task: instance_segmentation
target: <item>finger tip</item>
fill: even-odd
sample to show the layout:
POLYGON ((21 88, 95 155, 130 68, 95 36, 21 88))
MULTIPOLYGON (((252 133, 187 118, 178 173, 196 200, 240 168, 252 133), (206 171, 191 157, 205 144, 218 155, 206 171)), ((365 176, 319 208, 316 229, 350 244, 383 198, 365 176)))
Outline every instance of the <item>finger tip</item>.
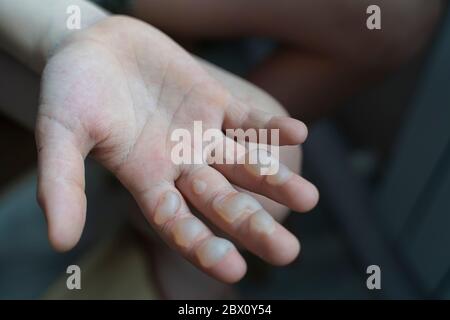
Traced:
POLYGON ((310 211, 314 208, 315 208, 318 203, 320 196, 319 192, 316 186, 312 184, 311 184, 309 188, 308 189, 304 191, 303 200, 303 208, 302 212, 306 212, 310 211))
POLYGON ((308 138, 308 134, 309 134, 308 128, 305 123, 300 121, 301 120, 297 120, 299 123, 299 135, 301 136, 302 144, 308 138))
POLYGON ((79 240, 80 237, 76 235, 58 231, 60 230, 55 230, 55 228, 50 228, 49 226, 48 237, 49 241, 52 248, 56 251, 62 253, 69 251, 74 247, 79 240))
POLYGON ((67 220, 63 217, 59 218, 54 215, 48 220, 48 236, 50 244, 56 252, 66 252, 70 250, 77 244, 81 237, 82 231, 84 224, 84 219, 79 220, 79 215, 76 216, 77 219, 67 220))
POLYGON ((69 212, 66 210, 64 215, 59 214, 64 211, 51 212, 47 209, 46 213, 48 228, 48 236, 50 244, 56 252, 66 252, 72 249, 77 244, 80 239, 85 222, 85 215, 82 211, 82 207, 78 209, 72 208, 76 211, 69 212))
POLYGON ((307 139, 308 133, 308 129, 306 125, 302 121, 292 118, 284 116, 274 117, 274 118, 271 124, 272 127, 280 129, 280 145, 293 145, 302 144, 307 139))
POLYGON ((308 136, 308 129, 306 125, 306 124, 299 120, 290 118, 294 122, 296 123, 292 125, 295 126, 295 133, 292 134, 298 142, 299 143, 304 143, 308 136))
POLYGON ((298 239, 291 233, 284 228, 280 226, 281 230, 278 231, 276 235, 271 242, 270 250, 267 261, 276 266, 285 266, 293 262, 298 256, 300 252, 300 243, 298 239))
POLYGON ((216 278, 221 281, 226 283, 231 284, 235 283, 241 280, 245 275, 247 271, 247 266, 245 261, 238 251, 235 249, 229 251, 226 256, 217 264, 210 269, 210 273, 216 278))
POLYGON ((296 179, 292 179, 293 186, 289 190, 289 198, 293 199, 291 209, 297 212, 305 213, 310 211, 318 204, 319 198, 319 192, 316 186, 308 181, 298 176, 296 179))
POLYGON ((48 237, 50 244, 56 252, 66 252, 72 249, 78 242, 81 236, 84 227, 86 214, 86 195, 82 192, 68 192, 72 190, 67 189, 63 186, 49 188, 39 194, 38 201, 45 214, 48 230, 48 237))

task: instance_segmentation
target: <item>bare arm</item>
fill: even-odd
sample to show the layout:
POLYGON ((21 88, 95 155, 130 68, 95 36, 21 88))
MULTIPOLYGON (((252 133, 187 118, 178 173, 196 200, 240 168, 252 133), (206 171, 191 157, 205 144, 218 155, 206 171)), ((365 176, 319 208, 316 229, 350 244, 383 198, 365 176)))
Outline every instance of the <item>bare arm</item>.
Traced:
POLYGON ((4 0, 0 0, 0 48, 26 65, 39 73, 43 70, 45 63, 58 44, 70 33, 77 32, 67 28, 66 23, 68 16, 66 11, 69 6, 74 5, 78 6, 82 12, 81 25, 82 29, 86 28, 107 16, 106 12, 88 1, 78 0, 4 0))
POLYGON ((415 57, 426 44, 430 38, 442 12, 444 1, 440 0, 427 1, 421 0, 288 0, 272 1, 250 0, 246 1, 234 0, 131 0, 131 14, 149 22, 174 35, 195 39, 221 36, 226 37, 258 36, 269 37, 280 43, 280 49, 254 70, 249 79, 278 99, 294 117, 309 122, 332 111, 340 102, 362 88, 415 57), (373 31, 366 29, 366 10, 369 5, 378 5, 381 9, 382 30, 373 31))

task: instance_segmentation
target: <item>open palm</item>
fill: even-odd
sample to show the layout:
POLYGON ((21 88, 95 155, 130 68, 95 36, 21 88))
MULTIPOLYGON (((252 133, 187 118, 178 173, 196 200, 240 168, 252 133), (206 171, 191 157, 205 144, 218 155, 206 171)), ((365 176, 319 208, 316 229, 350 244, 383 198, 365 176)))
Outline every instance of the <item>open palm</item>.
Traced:
POLYGON ((41 102, 37 120, 36 133, 39 161, 38 199, 47 217, 50 241, 58 250, 67 250, 74 246, 80 237, 85 222, 86 200, 84 189, 84 159, 89 154, 116 175, 135 198, 148 221, 169 244, 202 270, 223 281, 232 282, 239 280, 246 272, 245 262, 230 241, 215 236, 203 222, 192 214, 189 206, 196 208, 206 219, 220 228, 232 239, 272 264, 287 264, 295 258, 299 250, 298 240, 276 221, 250 196, 235 189, 232 184, 265 196, 298 211, 307 211, 317 203, 317 191, 310 183, 283 167, 276 176, 261 176, 244 165, 175 164, 171 159, 172 143, 170 137, 173 130, 183 128, 192 131, 194 121, 201 121, 206 128, 226 129, 231 128, 257 128, 280 129, 280 144, 300 144, 306 137, 306 128, 301 122, 287 117, 273 117, 239 101, 208 74, 196 60, 167 37, 147 24, 125 17, 111 17, 65 41, 47 64, 42 81, 41 102))

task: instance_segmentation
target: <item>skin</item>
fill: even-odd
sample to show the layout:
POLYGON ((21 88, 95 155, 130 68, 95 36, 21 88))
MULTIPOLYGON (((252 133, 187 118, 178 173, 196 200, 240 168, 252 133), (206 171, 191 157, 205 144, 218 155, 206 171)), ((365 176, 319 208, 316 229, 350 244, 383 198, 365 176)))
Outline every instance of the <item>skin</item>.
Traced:
POLYGON ((298 211, 310 210, 318 201, 318 193, 314 186, 296 174, 282 184, 269 184, 265 177, 252 175, 241 165, 216 166, 200 165, 174 165, 170 158, 170 132, 177 127, 192 130, 193 120, 202 120, 205 126, 219 129, 234 128, 279 128, 281 144, 292 145, 302 143, 306 137, 307 131, 303 123, 289 118, 267 114, 232 94, 206 71, 204 67, 166 36, 145 23, 130 18, 117 16, 107 18, 92 26, 65 39, 57 48, 47 63, 42 78, 41 102, 37 116, 36 133, 39 164, 38 199, 47 217, 50 241, 56 249, 63 251, 72 248, 80 237, 85 221, 86 199, 84 192, 84 158, 89 154, 112 172, 133 195, 148 221, 168 244, 205 272, 224 282, 236 282, 246 273, 245 261, 231 243, 213 235, 212 231, 201 222, 183 224, 180 220, 192 221, 193 217, 188 202, 207 219, 240 244, 270 263, 281 265, 291 262, 299 252, 298 239, 278 223, 264 220, 259 212, 250 210, 235 213, 239 217, 232 223, 221 218, 222 211, 213 205, 219 198, 231 198, 238 209, 253 200, 235 196, 241 194, 232 184, 268 197, 277 202, 298 211), (178 196, 179 204, 174 206, 161 203, 169 191, 178 196), (197 195, 192 186, 195 180, 202 180, 209 188, 197 195), (170 218, 154 219, 158 209, 170 218), (245 183, 236 178, 240 173, 249 175, 245 183), (270 232, 260 232, 265 225, 270 232))
MULTIPOLYGON (((209 299, 213 297, 220 298, 229 297, 231 287, 220 283, 209 277, 191 265, 173 250, 167 250, 167 246, 157 241, 146 228, 139 228, 152 244, 152 262, 153 269, 157 275, 164 297, 172 299, 209 299)), ((280 115, 288 115, 279 103, 266 93, 248 82, 205 61, 200 61, 209 74, 230 92, 246 104, 255 106, 267 112, 280 115)), ((289 212, 286 207, 261 195, 253 193, 236 186, 237 190, 250 194, 259 201, 263 208, 268 212, 278 221, 282 221, 289 212)), ((280 152, 281 162, 288 166, 290 170, 298 174, 301 166, 301 151, 297 146, 282 146, 280 152)), ((213 232, 221 236, 226 235, 217 228, 211 225, 213 232)), ((194 187, 195 179, 190 187, 196 192, 194 187)), ((140 222, 138 226, 144 226, 140 222)), ((243 250, 243 246, 238 246, 243 250)))

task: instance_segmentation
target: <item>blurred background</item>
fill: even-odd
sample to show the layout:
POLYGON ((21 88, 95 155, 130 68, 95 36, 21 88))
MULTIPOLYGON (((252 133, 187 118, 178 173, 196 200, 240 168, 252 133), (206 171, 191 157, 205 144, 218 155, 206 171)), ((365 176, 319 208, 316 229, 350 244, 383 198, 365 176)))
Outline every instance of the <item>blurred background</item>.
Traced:
MULTIPOLYGON (((247 277, 236 286, 236 296, 241 298, 314 299, 450 298, 450 18, 444 13, 431 39, 418 57, 342 102, 336 112, 311 122, 309 139, 305 145, 303 174, 317 185, 322 197, 317 208, 305 215, 292 214, 286 221, 287 228, 300 238, 303 250, 300 258, 287 267, 277 268, 269 266, 248 254, 249 270, 247 277), (366 267, 373 264, 380 266, 382 290, 368 290, 366 267)), ((53 283, 64 274, 68 265, 75 263, 106 235, 129 223, 130 198, 113 178, 91 161, 87 163, 87 194, 89 201, 86 228, 80 244, 71 253, 59 254, 53 252, 47 241, 45 220, 35 200, 36 186, 36 157, 33 133, 26 128, 26 121, 0 116, 0 278, 0 299, 41 298, 53 283)), ((237 40, 203 41, 189 48, 196 54, 244 78, 278 46, 275 42, 260 38, 246 38, 237 40)), ((9 108, 29 109, 37 103, 39 78, 7 55, 0 53, 0 111, 9 108)))

